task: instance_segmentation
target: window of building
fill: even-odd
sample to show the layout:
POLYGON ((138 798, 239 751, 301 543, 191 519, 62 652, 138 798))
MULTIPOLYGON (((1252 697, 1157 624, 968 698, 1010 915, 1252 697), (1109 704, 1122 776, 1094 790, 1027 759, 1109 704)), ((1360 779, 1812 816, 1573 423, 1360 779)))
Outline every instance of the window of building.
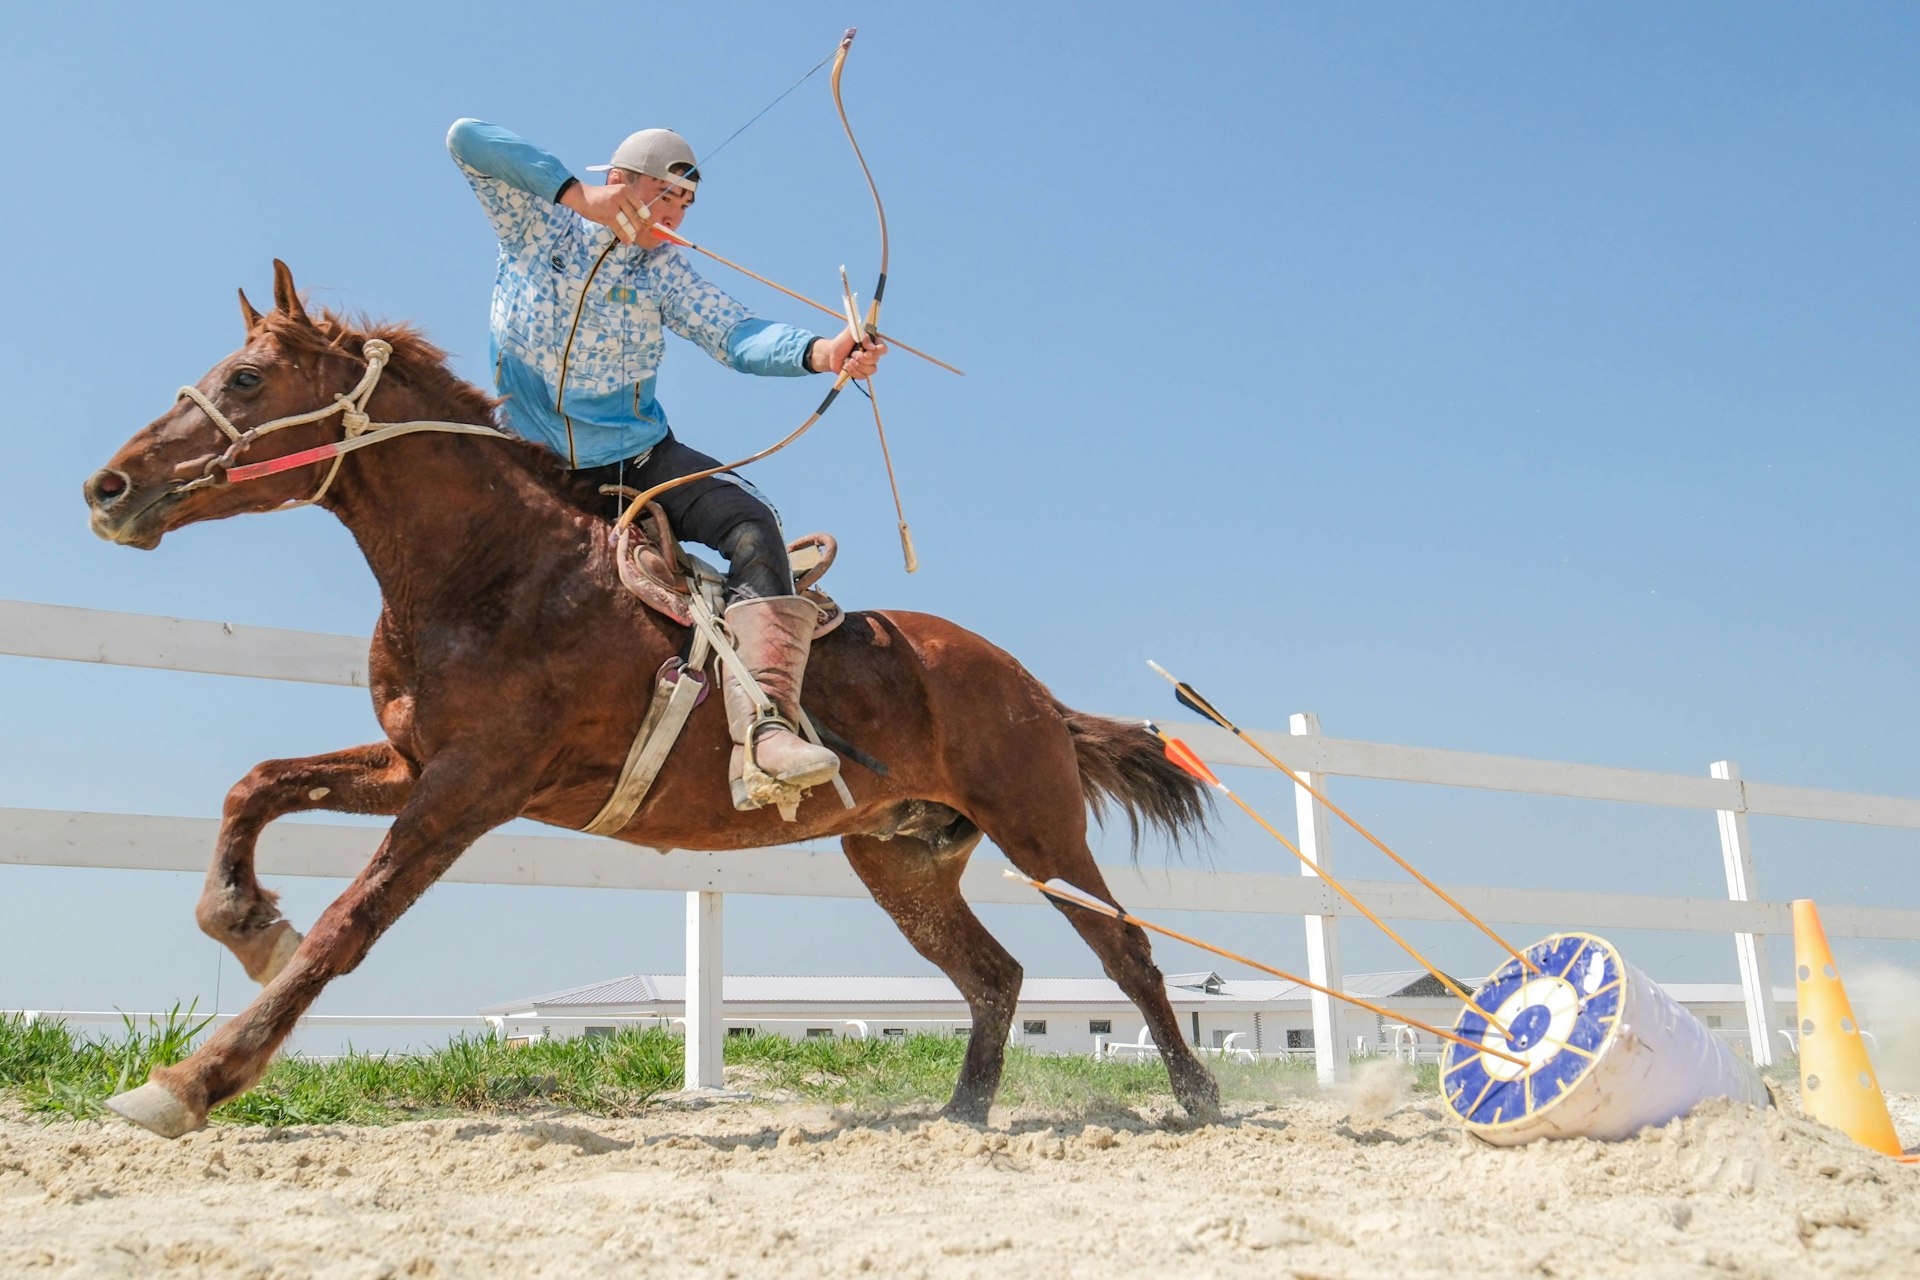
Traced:
POLYGON ((1233 1032, 1223 1029, 1214 1029, 1211 1033, 1212 1047, 1218 1049, 1224 1048, 1228 1037, 1233 1032))
POLYGON ((584 1035, 588 1038, 601 1038, 612 1037, 615 1032, 615 1027, 608 1025, 589 1025, 584 1028, 584 1035))
POLYGON ((1035 1020, 1031 1019, 1022 1021, 1022 1035, 1045 1035, 1047 1031, 1047 1024, 1045 1020, 1035 1020))
POLYGON ((1710 1028, 1720 1028, 1722 1025, 1722 1015, 1710 1014, 1705 1017, 1705 1024, 1710 1028))
POLYGON ((749 1027, 728 1027, 726 1033, 729 1038, 749 1038, 755 1034, 755 1028, 749 1027))
POLYGON ((1305 1029, 1289 1029, 1286 1033, 1286 1046, 1290 1049, 1310 1049, 1315 1047, 1314 1032, 1310 1027, 1305 1029))
POLYGON ((829 1027, 810 1027, 805 1030, 805 1038, 828 1038, 834 1036, 834 1029, 829 1027))
POLYGON ((897 1039, 904 1039, 906 1035, 906 1029, 899 1027, 889 1027, 882 1030, 883 1037, 897 1039))
POLYGON ((1089 1019, 1089 1034, 1108 1035, 1112 1034, 1112 1019, 1089 1019))

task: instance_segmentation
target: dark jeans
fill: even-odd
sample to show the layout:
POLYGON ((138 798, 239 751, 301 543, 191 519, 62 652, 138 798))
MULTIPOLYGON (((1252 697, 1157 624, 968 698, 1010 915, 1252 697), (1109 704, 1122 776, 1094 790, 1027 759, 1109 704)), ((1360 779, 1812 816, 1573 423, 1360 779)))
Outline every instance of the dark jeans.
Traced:
MULTIPOLYGON (((729 472, 673 488, 657 500, 668 516, 677 537, 716 549, 728 560, 727 602, 793 594, 793 580, 777 514, 752 486, 729 472)), ((669 479, 720 466, 720 461, 691 448, 669 435, 641 458, 573 471, 572 498, 587 512, 616 520, 629 499, 596 493, 599 486, 614 484, 641 491, 669 479)))

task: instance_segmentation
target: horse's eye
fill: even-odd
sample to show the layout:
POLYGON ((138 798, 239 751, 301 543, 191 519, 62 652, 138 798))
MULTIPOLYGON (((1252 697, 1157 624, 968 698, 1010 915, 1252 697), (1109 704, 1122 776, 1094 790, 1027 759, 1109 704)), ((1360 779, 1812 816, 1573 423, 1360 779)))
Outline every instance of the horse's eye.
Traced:
POLYGON ((259 372, 250 368, 242 368, 231 375, 228 382, 228 386, 236 390, 245 391, 254 389, 262 384, 263 379, 259 372))

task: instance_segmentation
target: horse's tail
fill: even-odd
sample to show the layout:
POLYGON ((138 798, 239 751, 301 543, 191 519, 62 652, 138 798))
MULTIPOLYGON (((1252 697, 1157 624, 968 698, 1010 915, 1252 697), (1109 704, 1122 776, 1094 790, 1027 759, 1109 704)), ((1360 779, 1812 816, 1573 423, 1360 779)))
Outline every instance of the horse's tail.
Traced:
POLYGON ((1098 818, 1109 803, 1126 813, 1136 853, 1143 826, 1158 829, 1178 847, 1186 837, 1204 837, 1215 807, 1206 786, 1167 759, 1159 743, 1137 725, 1076 711, 1056 701, 1056 709, 1066 722, 1074 744, 1084 797, 1098 818))

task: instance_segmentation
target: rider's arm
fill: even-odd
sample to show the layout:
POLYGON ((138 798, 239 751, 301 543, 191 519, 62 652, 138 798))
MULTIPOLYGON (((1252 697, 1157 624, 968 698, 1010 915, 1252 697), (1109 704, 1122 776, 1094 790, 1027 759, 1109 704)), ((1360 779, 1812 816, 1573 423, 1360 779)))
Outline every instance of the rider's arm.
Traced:
POLYGON ((465 117, 452 124, 447 136, 447 148, 473 187, 501 239, 519 239, 534 223, 547 219, 573 176, 557 157, 504 128, 465 117))
POLYGON ((816 335, 798 327, 755 317, 745 307, 699 275, 676 248, 668 247, 649 254, 649 264, 666 327, 705 349, 715 360, 735 370, 765 376, 798 376, 813 372, 804 361, 816 335))

